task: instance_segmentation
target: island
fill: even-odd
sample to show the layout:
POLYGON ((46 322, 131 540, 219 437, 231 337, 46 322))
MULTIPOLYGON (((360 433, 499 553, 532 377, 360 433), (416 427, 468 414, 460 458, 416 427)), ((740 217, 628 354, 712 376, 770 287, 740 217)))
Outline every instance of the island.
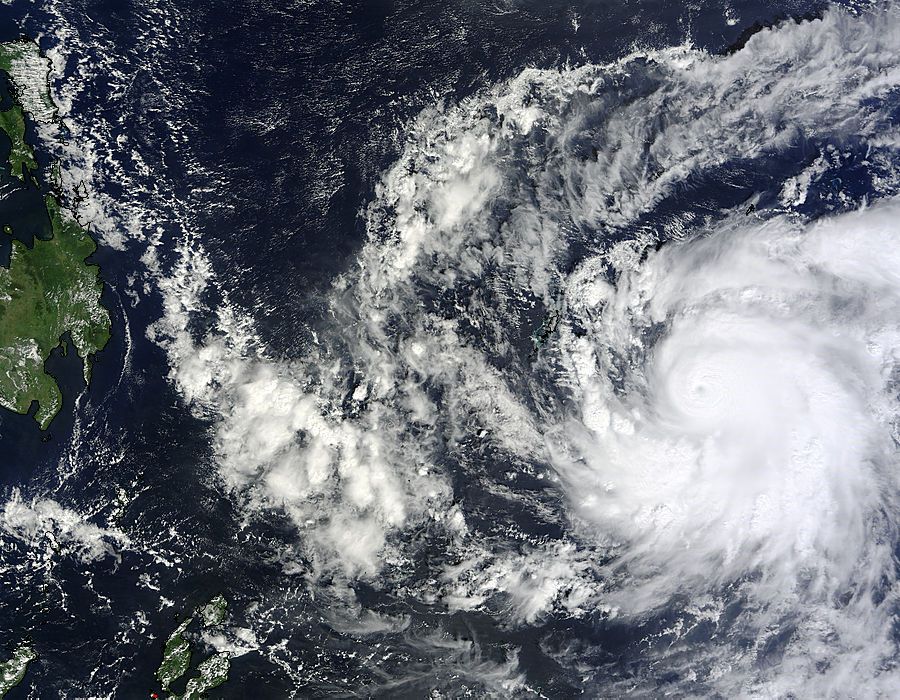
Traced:
POLYGON ((228 604, 223 595, 217 595, 205 604, 198 607, 194 614, 183 620, 165 642, 162 660, 156 674, 164 692, 169 693, 168 700, 202 700, 208 691, 221 685, 227 681, 230 668, 230 653, 219 651, 198 664, 196 668, 196 675, 188 679, 183 694, 171 694, 171 686, 185 675, 190 666, 192 657, 191 644, 186 635, 189 627, 198 619, 201 629, 213 629, 222 625, 227 615, 228 604))
POLYGON ((23 680, 29 664, 36 658, 36 654, 29 644, 23 643, 15 649, 10 659, 4 662, 0 662, 0 700, 4 697, 10 689, 20 684, 23 680))
POLYGON ((29 118, 34 125, 48 124, 56 119, 56 110, 49 92, 49 63, 34 42, 25 40, 0 44, 0 78, 7 80, 12 106, 0 112, 0 139, 8 139, 9 155, 0 172, 4 192, 9 191, 11 181, 19 188, 35 188, 41 192, 42 213, 49 221, 50 236, 47 240, 34 235, 30 245, 11 236, 15 233, 8 223, 3 224, 4 234, 10 238, 11 248, 8 267, 0 265, 0 407, 24 414, 36 403, 35 419, 42 430, 47 428, 62 406, 62 395, 56 380, 46 371, 45 364, 54 348, 68 349, 63 336, 70 338, 72 347, 84 363, 84 381, 89 383, 93 358, 107 343, 110 337, 111 323, 109 312, 101 304, 102 285, 98 267, 85 261, 97 249, 93 239, 72 213, 65 208, 53 182, 42 182, 35 153, 27 138, 29 118))

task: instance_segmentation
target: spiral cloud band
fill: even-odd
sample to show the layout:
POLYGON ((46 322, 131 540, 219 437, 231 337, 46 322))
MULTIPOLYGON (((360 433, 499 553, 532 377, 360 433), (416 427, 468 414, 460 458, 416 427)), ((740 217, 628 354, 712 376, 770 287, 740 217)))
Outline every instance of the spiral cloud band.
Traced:
POLYGON ((872 673, 896 651, 891 629, 897 610, 896 560, 898 496, 897 406, 900 294, 896 240, 900 232, 900 205, 895 201, 800 228, 780 218, 761 223, 740 218, 702 238, 661 249, 612 289, 603 281, 584 279, 573 289, 574 311, 588 332, 580 338, 563 331, 566 359, 576 378, 578 412, 553 435, 556 460, 579 514, 616 539, 617 556, 611 565, 622 585, 607 598, 632 615, 649 611, 684 595, 695 600, 730 588, 746 609, 741 624, 753 640, 796 626, 788 652, 799 659, 831 663, 843 656, 838 672, 872 673), (627 366, 618 388, 608 378, 616 354, 641 358, 627 366))

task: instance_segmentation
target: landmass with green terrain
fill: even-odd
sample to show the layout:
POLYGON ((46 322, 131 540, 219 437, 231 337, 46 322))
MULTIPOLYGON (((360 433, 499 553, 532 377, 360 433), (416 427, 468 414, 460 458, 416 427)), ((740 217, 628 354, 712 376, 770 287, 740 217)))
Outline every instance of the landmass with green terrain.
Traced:
MULTIPOLYGON (((48 241, 34 236, 31 248, 18 239, 12 239, 9 267, 0 266, 0 406, 21 413, 27 413, 33 402, 38 402, 34 420, 45 430, 62 406, 62 396, 56 380, 45 371, 45 362, 56 347, 67 348, 60 337, 68 333, 73 347, 84 363, 84 379, 89 382, 92 356, 106 345, 110 336, 110 315, 100 302, 102 287, 98 268, 85 262, 96 249, 94 241, 72 214, 65 210, 55 192, 46 191, 42 200, 51 233, 48 241)), ((49 95, 48 78, 49 64, 32 41, 0 43, 0 68, 9 80, 14 104, 0 114, 0 130, 9 142, 8 173, 22 182, 21 187, 37 187, 38 164, 26 136, 26 116, 39 124, 55 119, 55 109, 49 95)), ((4 224, 4 234, 11 237, 14 232, 8 224, 4 224)))
POLYGON ((36 658, 36 654, 29 644, 22 644, 15 649, 11 658, 4 662, 0 662, 0 698, 4 697, 10 689, 20 684, 23 680, 29 664, 36 658))
POLYGON ((33 41, 24 39, 19 41, 9 42, 0 44, 0 69, 10 77, 13 83, 18 103, 37 121, 45 123, 53 120, 56 115, 56 107, 50 95, 49 86, 49 60, 41 55, 38 45, 33 41))
MULTIPOLYGON (((227 614, 228 604, 224 596, 218 595, 205 604, 198 607, 194 614, 182 621, 166 641, 163 651, 163 658, 155 674, 164 692, 171 692, 171 686, 185 675, 190 666, 192 655, 191 643, 186 635, 189 628, 197 618, 202 629, 212 629, 222 625, 227 614)), ((231 662, 228 652, 219 652, 199 663, 196 668, 196 674, 188 680, 183 694, 168 694, 168 700, 202 700, 208 691, 221 685, 227 681, 231 662)))
POLYGON ((18 104, 5 111, 0 112, 0 129, 7 134, 11 143, 9 162, 11 173, 20 180, 24 179, 24 165, 32 172, 36 171, 38 167, 31 149, 27 143, 25 135, 25 116, 22 108, 18 104))

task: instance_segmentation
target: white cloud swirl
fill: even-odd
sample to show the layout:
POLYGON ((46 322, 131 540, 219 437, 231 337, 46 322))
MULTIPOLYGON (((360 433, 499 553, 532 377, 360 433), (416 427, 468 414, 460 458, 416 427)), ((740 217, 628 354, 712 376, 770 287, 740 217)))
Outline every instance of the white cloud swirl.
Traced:
POLYGON ((573 306, 574 315, 589 331, 580 338, 563 328, 563 356, 575 375, 578 412, 552 435, 555 459, 579 513, 617 541, 609 573, 619 582, 605 600, 636 616, 669 603, 679 594, 693 599, 727 590, 748 609, 742 624, 758 638, 771 627, 795 628, 786 655, 809 665, 799 673, 822 680, 821 693, 850 670, 868 679, 897 651, 891 628, 896 609, 900 458, 897 447, 900 326, 900 260, 895 243, 900 232, 900 201, 800 227, 780 218, 762 224, 742 217, 698 240, 662 248, 610 290, 603 281, 583 280, 568 291, 574 299, 592 299, 573 306), (615 355, 632 357, 617 388, 609 376, 615 355), (812 665, 827 659, 831 672, 814 673, 812 665))

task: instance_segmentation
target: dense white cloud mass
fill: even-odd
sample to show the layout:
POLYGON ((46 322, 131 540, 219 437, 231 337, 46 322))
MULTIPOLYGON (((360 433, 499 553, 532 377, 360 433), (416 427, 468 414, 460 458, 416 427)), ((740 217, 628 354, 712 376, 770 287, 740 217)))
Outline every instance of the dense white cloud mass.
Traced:
MULTIPOLYGON (((835 684, 839 689, 850 675, 870 679, 897 651, 891 627, 897 611, 896 559, 898 502, 897 401, 900 336, 900 263, 895 242, 900 234, 900 201, 800 227, 778 218, 761 224, 741 217, 690 243, 665 247, 610 289, 603 281, 584 279, 573 290, 573 314, 589 332, 580 338, 562 328, 563 356, 576 377, 578 412, 552 436, 555 464, 564 476, 579 514, 618 541, 609 573, 618 583, 604 599, 628 614, 640 614, 669 603, 678 593, 694 598, 727 590, 744 605, 743 632, 759 638, 785 626, 797 626, 785 653, 801 675, 819 679, 819 697, 835 684), (639 358, 624 365, 619 388, 609 378, 616 354, 639 358), (816 662, 828 667, 827 672, 814 672, 816 662)), ((885 689, 897 678, 883 678, 885 689)))
POLYGON ((82 514, 62 506, 52 499, 34 499, 27 503, 18 491, 14 491, 0 512, 0 530, 2 534, 29 545, 33 556, 41 560, 48 560, 59 554, 72 556, 85 563, 109 557, 118 557, 119 551, 129 545, 128 537, 118 530, 103 528, 92 523, 82 514))
MULTIPOLYGON (((217 330, 199 342, 187 328, 212 272, 197 241, 184 246, 182 262, 163 284, 166 313, 151 333, 169 352, 173 380, 197 409, 215 419, 215 446, 222 479, 251 508, 283 512, 298 529, 311 578, 326 574, 386 581, 400 579, 415 550, 414 534, 439 532, 451 564, 427 586, 451 608, 479 608, 497 594, 506 596, 508 624, 530 624, 549 614, 579 616, 598 611, 637 623, 669 605, 685 630, 703 620, 719 631, 687 652, 677 630, 670 646, 648 644, 648 662, 683 673, 685 691, 728 695, 873 696, 895 685, 897 586, 897 353, 900 348, 900 204, 892 200, 809 224, 798 213, 809 189, 841 162, 841 144, 865 144, 874 195, 895 195, 898 134, 886 104, 900 82, 900 19, 892 9, 859 17, 831 10, 818 20, 762 31, 732 56, 713 56, 689 47, 635 54, 613 64, 561 70, 532 70, 460 103, 426 109, 409 128, 402 157, 385 175, 365 215, 370 235, 354 269, 336 281, 329 300, 332 321, 309 356, 291 361, 270 358, 247 320, 223 303, 217 330), (491 471, 495 459, 559 488, 570 538, 522 552, 473 527, 465 502, 454 502, 453 471, 463 465, 484 487, 538 518, 540 508, 491 471), (704 183, 736 184, 804 144, 828 144, 809 164, 778 162, 780 212, 732 211, 710 203, 665 209, 704 183)), ((592 681, 607 692, 654 688, 652 679, 603 680, 592 681)), ((845 209, 853 202, 838 192, 831 205, 845 209)))

